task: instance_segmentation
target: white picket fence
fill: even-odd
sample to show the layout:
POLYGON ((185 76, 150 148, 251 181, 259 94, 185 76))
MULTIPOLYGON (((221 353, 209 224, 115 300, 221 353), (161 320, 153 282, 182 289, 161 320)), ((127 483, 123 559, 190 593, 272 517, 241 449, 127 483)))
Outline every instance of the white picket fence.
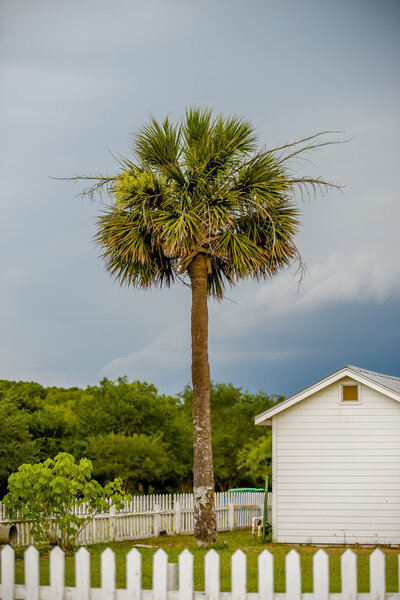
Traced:
MULTIPOLYGON (((158 536, 161 530, 169 534, 193 534, 194 501, 193 494, 166 495, 152 495, 134 496, 131 501, 126 502, 122 510, 116 511, 114 506, 110 506, 110 510, 106 513, 97 514, 82 530, 77 537, 77 545, 86 545, 103 542, 131 540, 158 536)), ((259 516, 263 513, 264 500, 264 492, 221 492, 215 494, 215 503, 217 518, 217 526, 219 531, 250 527, 252 522, 252 518, 259 516)), ((25 546, 33 544, 33 539, 30 533, 31 522, 21 519, 9 519, 6 514, 5 507, 0 504, 0 526, 12 523, 16 525, 18 535, 17 546, 25 546)), ((75 514, 83 516, 87 514, 87 506, 83 504, 75 509, 75 514)), ((270 512, 270 497, 269 493, 268 507, 270 512)))
POLYGON ((341 555, 341 593, 329 593, 329 556, 322 548, 313 556, 313 593, 302 593, 300 556, 296 550, 292 550, 286 555, 285 571, 286 593, 274 592, 274 559, 271 553, 265 549, 258 557, 258 592, 247 593, 247 576, 246 555, 238 549, 231 557, 231 591, 220 593, 220 556, 214 549, 205 554, 204 567, 204 591, 194 591, 194 556, 186 549, 179 556, 177 568, 172 568, 168 563, 168 555, 160 548, 153 556, 153 579, 152 590, 142 590, 142 566, 140 552, 134 548, 126 556, 126 588, 116 590, 116 564, 114 552, 108 547, 101 555, 101 588, 91 588, 90 553, 83 547, 75 554, 75 587, 65 587, 65 554, 56 546, 50 553, 50 586, 41 586, 39 579, 39 553, 33 546, 29 547, 24 554, 25 584, 15 584, 15 555, 12 547, 6 546, 1 552, 1 571, 0 600, 24 599, 29 600, 400 600, 400 591, 387 593, 385 581, 385 554, 378 548, 370 556, 370 593, 359 593, 357 581, 357 555, 349 549, 341 555))

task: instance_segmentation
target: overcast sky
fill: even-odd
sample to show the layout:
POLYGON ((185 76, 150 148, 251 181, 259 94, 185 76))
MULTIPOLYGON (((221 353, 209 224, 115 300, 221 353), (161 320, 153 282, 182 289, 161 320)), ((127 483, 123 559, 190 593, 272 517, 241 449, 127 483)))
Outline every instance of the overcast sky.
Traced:
POLYGON ((283 272, 272 282, 238 284, 221 304, 210 302, 210 361, 212 378, 256 391, 290 395, 347 364, 400 376, 399 108, 400 104, 399 47, 400 4, 395 0, 197 0, 0 0, 1 97, 0 102, 1 133, 0 314, 0 378, 36 381, 46 385, 66 386, 95 384, 105 376, 114 379, 121 375, 155 383, 162 393, 176 393, 190 380, 190 291, 178 284, 169 290, 146 292, 119 288, 104 270, 92 240, 100 205, 77 197, 81 186, 49 178, 92 173, 114 174, 119 167, 112 155, 128 155, 132 133, 151 116, 178 118, 189 105, 208 105, 218 112, 240 114, 254 122, 261 143, 273 146, 324 130, 342 130, 349 143, 328 147, 310 156, 312 163, 299 162, 294 166, 299 174, 319 176, 343 186, 343 192, 332 192, 303 205, 303 225, 296 241, 310 271, 299 293, 293 271, 283 272))

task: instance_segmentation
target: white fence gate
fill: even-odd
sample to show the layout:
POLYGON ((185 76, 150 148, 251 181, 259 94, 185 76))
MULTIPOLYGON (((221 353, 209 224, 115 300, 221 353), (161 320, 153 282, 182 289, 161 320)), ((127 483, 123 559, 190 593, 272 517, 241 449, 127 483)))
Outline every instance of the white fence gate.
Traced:
POLYGON ((109 547, 101 554, 101 588, 91 588, 90 565, 90 553, 83 547, 75 554, 75 587, 65 587, 65 565, 63 552, 56 546, 50 553, 50 586, 41 586, 39 579, 39 553, 33 546, 25 551, 25 584, 15 586, 15 555, 12 547, 6 546, 1 552, 1 569, 0 600, 24 599, 29 600, 400 600, 400 591, 387 593, 385 581, 385 554, 378 548, 370 556, 370 593, 359 593, 357 587, 357 555, 349 549, 341 555, 341 593, 329 593, 329 556, 321 549, 313 556, 313 593, 302 593, 300 555, 293 549, 286 556, 285 571, 286 593, 274 592, 274 559, 271 553, 265 549, 258 557, 258 593, 247 593, 247 573, 246 556, 240 549, 231 556, 231 591, 220 593, 220 556, 215 550, 210 550, 205 556, 204 572, 205 576, 204 591, 194 591, 194 556, 186 549, 179 555, 177 586, 169 574, 168 555, 160 548, 153 556, 153 577, 152 590, 142 590, 141 556, 138 550, 132 549, 126 556, 126 588, 116 590, 116 564, 114 552, 109 547))
MULTIPOLYGON (((134 496, 131 501, 127 502, 122 510, 116 511, 114 506, 110 506, 110 510, 106 513, 98 514, 90 521, 86 525, 79 534, 77 540, 78 545, 85 545, 102 542, 131 540, 158 536, 161 530, 169 534, 192 534, 193 530, 194 499, 192 494, 165 495, 150 495, 134 496)), ((217 527, 219 531, 250 527, 253 517, 260 516, 263 512, 264 500, 264 492, 221 492, 215 494, 215 504, 217 516, 217 527)), ((8 519, 4 506, 0 504, 0 525, 12 523, 16 525, 18 534, 17 545, 22 546, 33 544, 33 539, 30 535, 31 522, 21 519, 8 519)), ((83 516, 87 514, 87 508, 84 504, 74 510, 75 514, 83 516)), ((269 494, 268 504, 270 513, 270 506, 271 494, 269 494)))

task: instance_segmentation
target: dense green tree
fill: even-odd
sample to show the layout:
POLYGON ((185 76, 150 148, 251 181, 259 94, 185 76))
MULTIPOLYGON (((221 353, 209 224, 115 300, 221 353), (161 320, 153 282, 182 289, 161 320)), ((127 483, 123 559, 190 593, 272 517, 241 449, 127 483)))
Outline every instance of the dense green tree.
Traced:
POLYGON ((11 398, 5 397, 0 391, 0 497, 5 493, 7 485, 7 480, 11 473, 17 470, 20 465, 24 463, 29 462, 36 457, 36 447, 29 430, 29 416, 26 411, 19 408, 17 403, 11 398))
MULTIPOLYGON (((124 480, 126 488, 134 493, 152 490, 159 492, 192 491, 193 471, 192 387, 188 386, 176 397, 160 395, 154 386, 145 382, 129 382, 124 377, 115 382, 104 379, 98 386, 90 386, 84 390, 77 388, 47 388, 30 383, 0 381, 0 415, 3 425, 0 429, 0 482, 5 493, 7 477, 23 463, 51 458, 61 451, 70 452, 78 459, 88 456, 94 460, 94 477, 102 483, 120 475, 124 480)), ((283 397, 270 397, 264 393, 250 394, 230 384, 213 384, 211 388, 212 428, 216 485, 221 491, 233 486, 257 485, 267 472, 270 443, 268 429, 254 426, 254 415, 270 407, 283 397), (266 441, 265 449, 261 440, 266 441)))
POLYGON ((87 442, 86 450, 87 456, 93 460, 94 476, 101 481, 107 482, 114 478, 116 473, 123 481, 126 491, 136 491, 140 489, 148 494, 150 486, 158 492, 162 491, 164 481, 168 478, 172 467, 168 453, 168 448, 159 437, 142 434, 128 435, 111 433, 89 438, 87 442))
POLYGON ((216 539, 216 524, 210 414, 210 376, 208 358, 208 295, 221 300, 226 285, 233 285, 245 278, 266 279, 272 277, 281 269, 300 259, 294 240, 299 224, 300 212, 294 201, 295 192, 331 185, 318 178, 295 176, 287 160, 325 143, 318 141, 318 135, 281 147, 269 149, 258 147, 254 128, 250 123, 237 117, 213 117, 209 109, 189 109, 180 123, 174 125, 167 117, 161 124, 154 120, 143 126, 134 139, 134 160, 121 160, 121 172, 113 177, 98 177, 87 193, 92 194, 106 185, 112 201, 99 218, 96 240, 101 248, 107 270, 122 284, 145 288, 169 285, 177 279, 187 278, 192 294, 191 326, 194 441, 194 485, 195 507, 194 529, 199 546, 216 539))
POLYGON ((157 389, 154 385, 144 382, 136 381, 129 383, 126 378, 119 378, 116 383, 105 378, 100 382, 100 386, 89 386, 76 401, 75 408, 77 419, 77 432, 81 437, 106 433, 118 433, 122 432, 127 435, 143 432, 158 434, 164 422, 168 421, 176 403, 176 399, 159 395, 157 389))
POLYGON ((257 487, 264 487, 266 475, 269 477, 269 487, 271 487, 272 479, 272 435, 271 428, 267 427, 259 428, 263 430, 263 435, 249 442, 238 450, 236 463, 238 472, 245 473, 248 484, 257 487))
POLYGON ((170 491, 191 492, 193 485, 193 429, 191 415, 183 406, 177 406, 173 419, 169 422, 167 432, 163 435, 168 446, 171 463, 170 477, 165 483, 165 488, 170 491))
POLYGON ((19 408, 23 409, 28 413, 32 413, 36 411, 40 405, 41 401, 45 399, 47 394, 47 389, 35 382, 20 382, 1 380, 0 383, 0 392, 3 396, 13 400, 17 404, 19 408))
POLYGON ((35 441, 37 452, 37 458, 42 461, 49 457, 53 457, 70 446, 72 441, 73 426, 72 424, 73 418, 71 414, 65 411, 65 407, 58 405, 44 403, 30 416, 29 423, 29 430, 35 441))
POLYGON ((71 388, 66 390, 62 388, 46 388, 34 382, 20 382, 0 381, 0 395, 13 401, 25 414, 30 436, 35 442, 35 455, 37 459, 44 460, 49 457, 53 457, 62 450, 68 450, 71 445, 71 439, 74 433, 75 414, 73 410, 74 397, 83 391, 76 388, 71 388))

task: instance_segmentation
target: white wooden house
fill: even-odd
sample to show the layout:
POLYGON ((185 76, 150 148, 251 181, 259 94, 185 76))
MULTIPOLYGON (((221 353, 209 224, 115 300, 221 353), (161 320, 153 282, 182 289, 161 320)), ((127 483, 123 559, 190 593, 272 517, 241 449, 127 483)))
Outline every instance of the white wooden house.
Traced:
POLYGON ((400 379, 352 366, 345 367, 254 418, 257 425, 272 425, 272 503, 273 538, 279 542, 321 544, 400 544, 400 379))

